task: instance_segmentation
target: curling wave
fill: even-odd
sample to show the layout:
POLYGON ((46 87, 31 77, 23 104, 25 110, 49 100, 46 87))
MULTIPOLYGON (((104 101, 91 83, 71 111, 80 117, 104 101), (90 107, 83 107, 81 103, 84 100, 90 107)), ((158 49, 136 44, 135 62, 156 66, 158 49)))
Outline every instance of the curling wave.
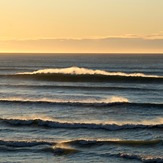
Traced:
POLYGON ((153 75, 148 75, 141 73, 131 73, 129 74, 121 72, 110 72, 102 70, 94 70, 85 68, 75 67, 68 67, 70 68, 50 69, 46 69, 30 72, 19 73, 9 76, 15 77, 19 77, 21 78, 41 80, 58 81, 77 82, 108 82, 106 81, 113 82, 120 82, 118 81, 125 82, 163 82, 163 76, 153 75))

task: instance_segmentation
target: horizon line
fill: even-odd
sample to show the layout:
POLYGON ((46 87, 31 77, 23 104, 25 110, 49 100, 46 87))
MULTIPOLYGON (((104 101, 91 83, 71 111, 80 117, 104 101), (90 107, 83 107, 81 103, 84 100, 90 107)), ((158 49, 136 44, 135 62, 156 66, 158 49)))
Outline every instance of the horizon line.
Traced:
POLYGON ((76 54, 76 55, 80 54, 78 55, 83 54, 101 54, 110 55, 114 54, 112 55, 118 54, 116 55, 120 54, 124 54, 128 55, 132 54, 130 55, 135 54, 141 54, 139 55, 143 54, 146 55, 150 55, 154 54, 163 55, 163 52, 121 52, 123 53, 119 52, 66 52, 68 53, 64 52, 0 52, 0 56, 2 54, 76 54))

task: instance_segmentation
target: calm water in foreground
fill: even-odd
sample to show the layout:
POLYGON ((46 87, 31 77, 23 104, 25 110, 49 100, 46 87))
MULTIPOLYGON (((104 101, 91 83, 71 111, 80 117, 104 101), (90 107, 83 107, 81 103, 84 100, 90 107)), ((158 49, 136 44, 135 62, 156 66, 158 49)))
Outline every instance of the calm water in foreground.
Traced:
POLYGON ((163 162, 163 55, 92 55, 70 56, 49 56, 45 54, 44 56, 1 56, 0 59, 0 162, 14 163, 51 163, 55 162, 64 163, 121 163, 158 162, 163 162))

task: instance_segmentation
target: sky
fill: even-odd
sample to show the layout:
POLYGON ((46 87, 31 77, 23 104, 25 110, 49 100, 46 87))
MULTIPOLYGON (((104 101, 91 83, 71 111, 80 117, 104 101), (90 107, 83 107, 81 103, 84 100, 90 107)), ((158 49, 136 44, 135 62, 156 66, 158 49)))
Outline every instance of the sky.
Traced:
POLYGON ((0 52, 39 52, 62 53, 119 53, 163 53, 163 0, 0 0, 0 52))

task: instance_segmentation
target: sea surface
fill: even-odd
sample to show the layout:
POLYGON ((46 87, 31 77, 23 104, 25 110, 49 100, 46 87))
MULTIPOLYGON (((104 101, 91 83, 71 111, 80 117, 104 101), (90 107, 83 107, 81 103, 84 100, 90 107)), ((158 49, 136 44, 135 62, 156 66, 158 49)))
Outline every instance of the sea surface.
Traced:
POLYGON ((0 162, 7 163, 87 163, 122 163, 163 162, 163 55, 154 54, 138 55, 117 55, 87 54, 70 55, 29 54, 31 55, 24 54, 17 56, 15 54, 5 55, 0 55, 0 162))

